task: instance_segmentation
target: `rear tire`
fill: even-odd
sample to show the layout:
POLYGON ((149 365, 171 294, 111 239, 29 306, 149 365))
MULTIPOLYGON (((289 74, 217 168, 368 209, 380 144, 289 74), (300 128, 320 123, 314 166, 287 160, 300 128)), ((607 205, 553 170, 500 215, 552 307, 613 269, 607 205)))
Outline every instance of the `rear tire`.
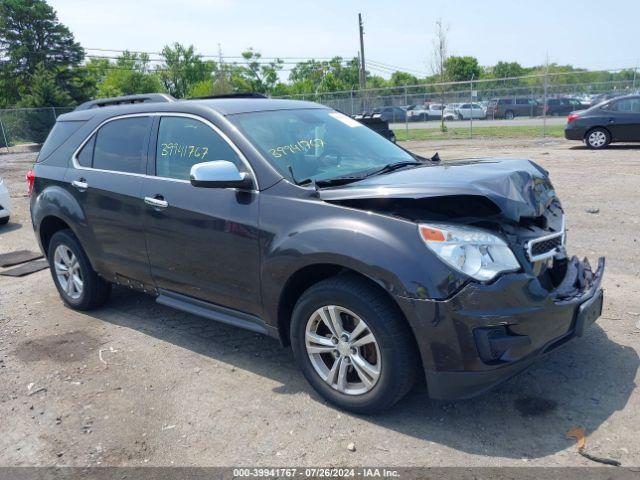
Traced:
POLYGON ((10 219, 9 215, 8 217, 0 218, 0 225, 4 225, 8 223, 10 219))
POLYGON ((602 149, 607 147, 611 142, 611 135, 606 129, 599 127, 589 130, 585 136, 585 142, 588 148, 593 149, 602 149))
POLYGON ((111 290, 111 284, 100 277, 93 269, 86 254, 75 235, 69 230, 65 229, 57 232, 53 235, 49 244, 47 255, 53 280, 64 303, 76 310, 89 310, 101 306, 108 300, 111 290))
POLYGON ((390 408, 408 392, 414 383, 419 364, 416 346, 411 332, 398 308, 387 298, 364 280, 354 275, 342 275, 319 282, 303 293, 293 311, 291 329, 291 343, 296 361, 311 386, 324 398, 340 408, 361 414, 370 414, 390 408), (333 318, 339 321, 339 329, 323 320, 333 318))

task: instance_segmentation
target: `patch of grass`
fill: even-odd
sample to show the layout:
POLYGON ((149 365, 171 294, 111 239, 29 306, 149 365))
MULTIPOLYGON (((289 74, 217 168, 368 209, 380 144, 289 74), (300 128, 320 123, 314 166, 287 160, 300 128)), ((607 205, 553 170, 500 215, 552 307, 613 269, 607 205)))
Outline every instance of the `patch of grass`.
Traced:
MULTIPOLYGON (((470 127, 449 127, 446 132, 442 132, 439 128, 427 129, 407 129, 399 128, 394 131, 397 141, 416 140, 439 140, 462 139, 468 139, 470 134, 470 127)), ((542 138, 543 132, 543 126, 497 126, 483 127, 473 127, 473 138, 542 138)), ((546 129, 546 136, 557 138, 564 136, 564 125, 548 125, 546 129)))

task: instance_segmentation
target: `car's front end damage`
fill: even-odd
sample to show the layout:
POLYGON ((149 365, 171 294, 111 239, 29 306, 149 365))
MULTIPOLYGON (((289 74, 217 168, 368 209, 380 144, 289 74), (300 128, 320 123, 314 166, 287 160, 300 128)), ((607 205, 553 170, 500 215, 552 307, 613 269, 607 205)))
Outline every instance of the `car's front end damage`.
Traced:
MULTIPOLYGON (((538 357, 579 336, 600 316, 603 301, 601 285, 604 269, 604 259, 600 258, 595 267, 566 253, 566 233, 564 212, 545 171, 530 161, 481 160, 407 170, 366 182, 359 182, 349 187, 320 192, 325 200, 346 206, 402 218, 415 222, 428 247, 437 254, 431 241, 445 241, 449 230, 463 232, 486 232, 486 237, 498 239, 509 254, 512 263, 495 272, 469 271, 476 272, 465 276, 470 249, 452 261, 451 277, 466 276, 466 281, 454 291, 447 291, 443 283, 440 295, 394 296, 413 329, 420 350, 430 396, 439 399, 456 399, 472 397, 492 388, 526 368, 538 357)), ((448 251, 457 246, 454 242, 448 242, 448 251)), ((416 278, 421 278, 423 272, 416 272, 416 278)))

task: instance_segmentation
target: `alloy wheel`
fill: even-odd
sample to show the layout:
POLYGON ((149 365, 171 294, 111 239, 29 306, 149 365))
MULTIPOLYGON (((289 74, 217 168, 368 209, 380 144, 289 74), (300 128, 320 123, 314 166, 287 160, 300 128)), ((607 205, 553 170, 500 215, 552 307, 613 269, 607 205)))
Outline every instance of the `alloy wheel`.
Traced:
POLYGON ((53 259, 55 272, 59 284, 65 295, 76 301, 83 293, 83 281, 81 269, 78 259, 71 249, 64 245, 59 245, 55 250, 53 259))
POLYGON ((342 307, 334 305, 327 305, 316 310, 308 319, 305 331, 305 347, 309 358, 316 372, 326 383, 339 392, 349 395, 359 395, 369 392, 376 384, 381 374, 381 357, 377 340, 368 325, 355 313, 342 307))

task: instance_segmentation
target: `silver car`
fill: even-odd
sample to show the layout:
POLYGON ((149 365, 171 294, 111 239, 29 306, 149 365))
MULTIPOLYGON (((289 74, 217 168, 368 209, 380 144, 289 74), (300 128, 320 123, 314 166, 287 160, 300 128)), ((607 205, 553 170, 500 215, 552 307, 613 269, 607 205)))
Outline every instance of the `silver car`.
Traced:
POLYGON ((4 181, 2 177, 0 177, 0 226, 8 223, 10 217, 11 211, 11 201, 9 193, 5 185, 4 181))

